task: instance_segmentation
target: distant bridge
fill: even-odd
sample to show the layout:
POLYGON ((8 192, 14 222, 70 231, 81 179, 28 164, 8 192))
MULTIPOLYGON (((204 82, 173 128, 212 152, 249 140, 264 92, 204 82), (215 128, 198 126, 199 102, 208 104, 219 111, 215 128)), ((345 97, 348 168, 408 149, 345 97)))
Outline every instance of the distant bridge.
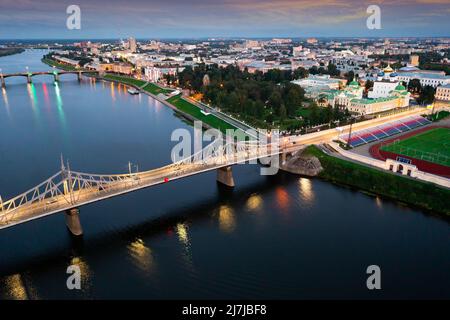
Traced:
POLYGON ((31 72, 7 73, 0 73, 0 79, 2 88, 6 88, 6 83, 5 79, 11 77, 26 77, 28 83, 32 83, 32 77, 37 76, 44 75, 48 75, 53 76, 55 81, 59 81, 60 75, 71 74, 76 74, 80 82, 83 74, 103 74, 107 72, 103 71, 91 70, 82 70, 64 71, 58 70, 54 69, 56 70, 37 72, 31 72))
MULTIPOLYGON (((231 167, 236 164, 273 156, 277 156, 283 153, 278 143, 274 143, 262 145, 257 142, 230 142, 217 146, 214 142, 199 152, 185 159, 163 167, 143 172, 135 173, 115 174, 110 175, 85 173, 73 171, 61 161, 61 170, 35 187, 5 202, 0 201, 0 229, 8 228, 26 222, 63 211, 66 211, 66 223, 69 230, 75 235, 82 235, 82 229, 79 217, 79 207, 91 203, 134 191, 213 170, 217 170, 217 181, 233 188, 234 184, 231 167)), ((292 146, 286 146, 285 152, 293 152, 292 146)))

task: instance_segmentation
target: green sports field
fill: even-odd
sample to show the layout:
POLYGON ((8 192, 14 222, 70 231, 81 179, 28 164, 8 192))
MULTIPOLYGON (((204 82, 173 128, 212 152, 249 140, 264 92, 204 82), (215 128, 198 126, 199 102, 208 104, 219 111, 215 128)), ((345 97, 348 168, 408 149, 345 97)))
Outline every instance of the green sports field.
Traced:
POLYGON ((382 147, 381 150, 399 154, 443 165, 450 166, 450 128, 435 128, 405 139, 403 140, 395 141, 382 147))

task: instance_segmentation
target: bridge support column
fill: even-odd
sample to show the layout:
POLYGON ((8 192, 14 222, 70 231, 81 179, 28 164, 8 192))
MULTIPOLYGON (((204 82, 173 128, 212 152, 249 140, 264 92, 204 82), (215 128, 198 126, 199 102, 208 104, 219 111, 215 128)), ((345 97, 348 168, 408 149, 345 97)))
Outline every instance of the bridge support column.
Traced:
POLYGON ((54 75, 54 80, 55 82, 59 82, 59 75, 60 74, 56 73, 54 75))
POLYGON ((77 208, 71 208, 73 209, 66 210, 66 223, 67 227, 72 234, 76 236, 79 236, 83 234, 81 223, 79 217, 79 209, 77 208))
POLYGON ((234 187, 235 185, 232 173, 232 167, 230 166, 226 167, 225 167, 217 169, 217 181, 229 187, 234 187))
POLYGON ((4 78, 2 74, 0 77, 1 82, 1 86, 2 88, 6 88, 6 83, 4 78))
POLYGON ((32 83, 32 79, 31 75, 27 75, 27 83, 31 84, 32 83))
POLYGON ((286 162, 287 154, 288 153, 285 152, 281 153, 280 158, 280 164, 282 164, 286 162))
POLYGON ((78 81, 81 81, 82 79, 82 74, 83 73, 79 72, 77 74, 78 81))

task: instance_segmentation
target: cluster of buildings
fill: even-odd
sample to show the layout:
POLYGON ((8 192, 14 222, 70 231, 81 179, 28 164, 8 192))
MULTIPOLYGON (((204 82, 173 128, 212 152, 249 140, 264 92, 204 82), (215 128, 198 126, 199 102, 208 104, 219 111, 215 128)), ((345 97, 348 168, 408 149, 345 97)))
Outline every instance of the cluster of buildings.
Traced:
POLYGON ((378 78, 374 81, 373 88, 365 94, 365 88, 360 85, 359 81, 354 80, 345 86, 345 80, 338 79, 334 79, 328 76, 317 76, 311 75, 305 79, 291 81, 305 88, 306 95, 315 100, 319 106, 328 106, 337 107, 355 114, 362 115, 368 115, 383 112, 390 110, 409 106, 410 94, 394 72, 395 71, 389 66, 378 74, 378 78))
MULTIPOLYGON (((450 49, 450 40, 446 38, 440 39, 360 39, 328 40, 312 38, 301 39, 278 38, 261 40, 253 39, 216 39, 181 41, 137 41, 133 37, 126 40, 112 43, 100 43, 82 42, 73 44, 78 49, 93 60, 83 67, 98 70, 111 71, 122 74, 131 75, 153 82, 161 82, 169 75, 174 75, 188 67, 194 67, 200 64, 216 64, 221 67, 233 65, 252 73, 276 69, 286 71, 293 71, 300 67, 307 69, 326 70, 331 63, 338 69, 338 75, 311 75, 305 79, 299 79, 292 82, 305 88, 307 95, 322 105, 337 105, 359 114, 371 114, 395 108, 408 106, 410 96, 405 87, 413 79, 418 79, 423 87, 429 85, 438 89, 437 96, 446 98, 449 78, 443 71, 429 71, 419 69, 419 54, 430 52, 437 53, 443 56, 441 63, 449 63, 444 53, 450 49), (344 75, 352 71, 358 81, 353 81, 347 85, 344 75), (367 93, 362 86, 368 81, 374 82, 373 88, 367 93), (389 66, 385 68, 381 67, 383 62, 397 65, 396 70, 389 66), (405 57, 401 67, 398 67, 399 57, 405 57)), ((65 58, 60 54, 60 60, 65 58)))

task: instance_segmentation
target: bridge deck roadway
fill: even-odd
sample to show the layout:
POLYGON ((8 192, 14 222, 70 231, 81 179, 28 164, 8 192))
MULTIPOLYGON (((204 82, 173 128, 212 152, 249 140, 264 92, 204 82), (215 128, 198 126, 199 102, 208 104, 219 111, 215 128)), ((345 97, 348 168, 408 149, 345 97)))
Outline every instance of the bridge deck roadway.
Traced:
MULTIPOLYGON (((47 216, 56 213, 123 194, 160 184, 173 180, 179 179, 224 167, 260 158, 262 156, 254 156, 241 159, 236 158, 232 161, 216 164, 204 165, 206 164, 184 164, 178 167, 164 167, 140 173, 132 173, 129 178, 104 185, 100 188, 96 185, 91 188, 87 188, 78 190, 74 190, 70 193, 63 195, 58 195, 51 198, 47 198, 41 201, 23 205, 9 213, 0 214, 0 229, 4 229, 22 223, 47 216)), ((278 150, 275 154, 279 154, 278 150)), ((269 152, 266 156, 270 156, 269 152)))

